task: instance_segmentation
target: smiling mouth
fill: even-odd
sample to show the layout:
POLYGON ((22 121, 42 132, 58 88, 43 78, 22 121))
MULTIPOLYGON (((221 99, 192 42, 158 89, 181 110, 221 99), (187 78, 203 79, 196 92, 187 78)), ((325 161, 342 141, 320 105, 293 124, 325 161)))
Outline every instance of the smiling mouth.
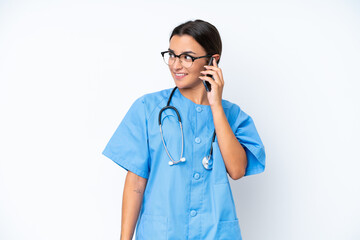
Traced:
POLYGON ((188 75, 184 73, 179 74, 175 73, 174 74, 177 79, 180 79, 188 75))

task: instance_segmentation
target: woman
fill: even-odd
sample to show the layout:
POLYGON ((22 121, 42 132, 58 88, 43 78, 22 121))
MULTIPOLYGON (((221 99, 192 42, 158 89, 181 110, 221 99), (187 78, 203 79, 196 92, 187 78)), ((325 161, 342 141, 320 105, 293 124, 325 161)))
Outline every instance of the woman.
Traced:
POLYGON ((168 51, 161 52, 177 87, 143 95, 135 101, 105 148, 103 154, 128 171, 125 182, 123 197, 121 239, 131 240, 136 226, 136 240, 152 239, 156 240, 169 239, 223 239, 236 240, 241 239, 241 233, 227 173, 234 181, 244 176, 263 172, 265 168, 265 154, 264 147, 251 118, 235 104, 222 99, 224 83, 222 72, 218 65, 221 55, 222 45, 220 36, 216 28, 208 22, 198 20, 187 22, 176 27, 172 32, 168 51), (207 92, 203 80, 210 83, 211 91, 207 92), (213 66, 208 65, 210 57, 214 57, 213 66))

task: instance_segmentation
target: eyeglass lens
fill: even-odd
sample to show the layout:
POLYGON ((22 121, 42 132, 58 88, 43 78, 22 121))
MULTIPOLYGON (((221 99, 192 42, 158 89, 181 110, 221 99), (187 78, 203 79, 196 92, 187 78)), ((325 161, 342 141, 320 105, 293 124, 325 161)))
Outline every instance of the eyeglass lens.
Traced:
MULTIPOLYGON (((172 53, 171 52, 168 52, 164 53, 163 57, 166 64, 170 65, 174 64, 176 60, 176 56, 172 53)), ((193 62, 192 58, 188 55, 185 54, 180 56, 180 61, 183 66, 187 68, 191 66, 193 62)))

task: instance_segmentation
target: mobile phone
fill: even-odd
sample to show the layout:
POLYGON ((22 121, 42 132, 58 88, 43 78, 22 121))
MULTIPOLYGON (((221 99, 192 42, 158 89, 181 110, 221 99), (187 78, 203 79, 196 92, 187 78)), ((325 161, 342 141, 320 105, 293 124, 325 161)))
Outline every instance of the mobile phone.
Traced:
MULTIPOLYGON (((208 81, 204 80, 203 79, 203 83, 207 92, 210 92, 211 90, 211 85, 208 81)), ((211 57, 209 61, 208 65, 211 66, 213 65, 213 61, 214 57, 211 57)), ((213 79, 214 79, 212 75, 210 74, 206 74, 206 76, 211 77, 213 79)))

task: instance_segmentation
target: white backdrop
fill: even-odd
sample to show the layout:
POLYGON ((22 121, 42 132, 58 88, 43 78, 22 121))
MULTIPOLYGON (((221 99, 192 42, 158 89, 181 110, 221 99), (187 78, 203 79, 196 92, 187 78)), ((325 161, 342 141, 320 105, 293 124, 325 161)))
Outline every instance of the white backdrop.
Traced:
POLYGON ((203 19, 215 25, 222 36, 223 52, 220 64, 225 79, 224 98, 236 103, 253 118, 266 149, 266 171, 261 174, 242 178, 236 182, 230 179, 242 233, 244 240, 360 239, 360 178, 359 174, 360 158, 358 154, 360 129, 359 87, 360 73, 360 1, 211 1, 113 1, 109 0, 89 1, 74 0, 62 1, 2 1, 0 7, 0 240, 119 239, 120 234, 122 193, 126 171, 101 154, 107 142, 134 100, 142 95, 174 86, 170 73, 161 58, 160 51, 167 50, 169 35, 174 27, 188 20, 203 19))

